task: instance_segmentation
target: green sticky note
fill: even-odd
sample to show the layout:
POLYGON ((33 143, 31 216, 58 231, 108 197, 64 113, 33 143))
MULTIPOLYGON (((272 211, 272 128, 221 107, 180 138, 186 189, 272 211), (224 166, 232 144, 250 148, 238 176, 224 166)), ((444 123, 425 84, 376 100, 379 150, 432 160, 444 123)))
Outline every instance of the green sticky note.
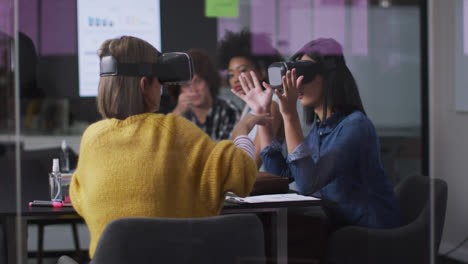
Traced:
POLYGON ((205 16, 208 17, 237 17, 238 15, 238 0, 205 0, 205 16))

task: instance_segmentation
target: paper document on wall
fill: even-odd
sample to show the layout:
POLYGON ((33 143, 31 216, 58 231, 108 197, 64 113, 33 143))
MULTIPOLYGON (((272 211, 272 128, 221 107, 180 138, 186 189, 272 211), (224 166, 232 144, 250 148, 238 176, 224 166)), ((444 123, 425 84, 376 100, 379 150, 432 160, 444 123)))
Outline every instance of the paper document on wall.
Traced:
POLYGON ((277 194, 265 195, 251 196, 243 198, 235 196, 231 196, 231 195, 226 196, 226 201, 230 202, 241 203, 262 203, 281 202, 304 201, 313 201, 320 200, 320 198, 313 197, 309 196, 305 196, 294 193, 289 193, 285 194, 277 194))

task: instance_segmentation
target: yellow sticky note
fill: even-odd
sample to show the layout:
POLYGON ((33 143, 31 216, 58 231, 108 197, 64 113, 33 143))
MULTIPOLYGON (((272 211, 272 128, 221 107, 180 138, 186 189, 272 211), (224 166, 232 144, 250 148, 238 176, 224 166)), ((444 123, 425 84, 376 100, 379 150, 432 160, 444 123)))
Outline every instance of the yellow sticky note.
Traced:
POLYGON ((238 15, 238 0, 205 0, 205 16, 208 17, 237 17, 238 15))

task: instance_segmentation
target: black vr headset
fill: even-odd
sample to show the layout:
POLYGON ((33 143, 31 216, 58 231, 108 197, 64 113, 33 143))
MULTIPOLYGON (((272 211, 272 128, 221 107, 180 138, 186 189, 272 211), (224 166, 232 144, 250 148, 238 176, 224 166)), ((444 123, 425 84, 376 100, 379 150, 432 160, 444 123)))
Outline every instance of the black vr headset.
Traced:
POLYGON ((161 84, 174 84, 186 82, 192 80, 193 74, 193 64, 191 58, 187 53, 175 52, 163 53, 159 58, 158 62, 153 64, 149 63, 120 63, 112 56, 106 56, 101 59, 100 68, 100 76, 144 76, 151 77, 153 76, 158 78, 161 84))
POLYGON ((277 62, 273 63, 268 67, 268 71, 269 83, 273 88, 282 88, 282 76, 285 76, 287 71, 296 68, 296 76, 304 76, 302 83, 307 83, 314 80, 317 73, 322 72, 322 66, 318 63, 307 60, 298 60, 300 61, 286 62, 277 62))

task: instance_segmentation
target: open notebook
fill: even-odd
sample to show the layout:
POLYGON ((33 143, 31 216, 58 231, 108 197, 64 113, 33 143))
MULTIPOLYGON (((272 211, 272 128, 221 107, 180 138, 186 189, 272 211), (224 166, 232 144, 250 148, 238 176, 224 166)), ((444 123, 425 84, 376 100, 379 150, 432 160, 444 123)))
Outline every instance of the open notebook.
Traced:
POLYGON ((304 201, 313 201, 320 200, 320 198, 313 197, 309 196, 304 196, 296 193, 276 194, 263 195, 251 196, 243 198, 237 196, 231 193, 227 193, 229 194, 225 197, 227 202, 238 203, 262 203, 281 202, 304 201))

